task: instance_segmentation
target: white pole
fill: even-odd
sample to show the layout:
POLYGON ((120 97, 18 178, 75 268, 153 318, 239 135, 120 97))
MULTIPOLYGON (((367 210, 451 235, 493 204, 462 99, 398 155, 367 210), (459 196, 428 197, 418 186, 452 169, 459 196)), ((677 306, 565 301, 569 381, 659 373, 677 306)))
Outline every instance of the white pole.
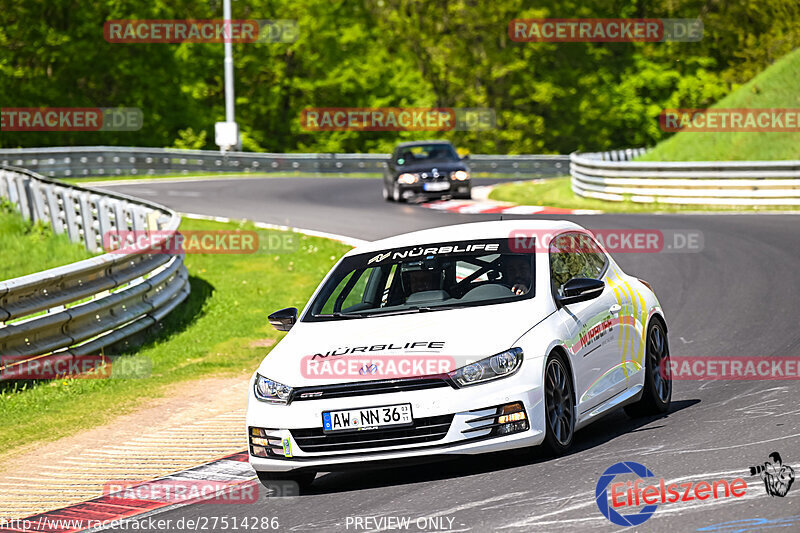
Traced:
POLYGON ((224 73, 226 122, 230 123, 235 122, 234 113, 234 90, 233 69, 232 46, 231 39, 232 33, 230 19, 231 21, 231 7, 230 0, 223 0, 223 16, 226 36, 224 44, 224 73))

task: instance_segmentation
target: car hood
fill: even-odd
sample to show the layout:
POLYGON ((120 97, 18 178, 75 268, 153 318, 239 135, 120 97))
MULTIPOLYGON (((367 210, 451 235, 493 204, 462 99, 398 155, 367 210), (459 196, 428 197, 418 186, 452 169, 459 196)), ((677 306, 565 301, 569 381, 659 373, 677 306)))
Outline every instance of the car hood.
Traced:
POLYGON ((407 173, 430 172, 434 167, 440 172, 451 172, 459 170, 463 170, 468 171, 468 167, 463 162, 443 161, 437 162, 422 162, 414 164, 409 164, 398 167, 396 171, 398 174, 403 173, 407 173))
MULTIPOLYGON (((319 385, 364 380, 351 374, 341 375, 310 376, 307 360, 325 361, 352 360, 360 364, 367 360, 385 360, 398 356, 405 356, 394 360, 434 359, 438 368, 447 360, 451 370, 472 361, 496 354, 512 347, 523 334, 549 314, 550 310, 536 302, 536 298, 517 302, 390 316, 320 322, 299 322, 263 361, 258 370, 260 374, 290 386, 319 385)), ((372 379, 395 377, 379 375, 372 379)))

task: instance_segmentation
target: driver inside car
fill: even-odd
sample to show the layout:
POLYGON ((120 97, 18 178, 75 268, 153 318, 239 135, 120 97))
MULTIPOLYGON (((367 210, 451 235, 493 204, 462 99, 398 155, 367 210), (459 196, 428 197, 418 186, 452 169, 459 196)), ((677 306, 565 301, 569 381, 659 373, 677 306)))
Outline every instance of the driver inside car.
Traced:
POLYGON ((513 294, 518 295, 523 295, 527 293, 530 287, 531 279, 531 274, 530 259, 525 256, 509 256, 504 259, 504 284, 508 286, 513 294))
POLYGON ((443 300, 450 297, 448 293, 443 290, 443 272, 437 262, 431 261, 420 261, 418 262, 406 263, 402 265, 402 284, 407 301, 411 299, 423 298, 423 300, 443 300))
POLYGON ((439 271, 435 270, 412 270, 407 273, 408 282, 408 286, 411 294, 425 291, 440 290, 441 286, 439 278, 439 271))

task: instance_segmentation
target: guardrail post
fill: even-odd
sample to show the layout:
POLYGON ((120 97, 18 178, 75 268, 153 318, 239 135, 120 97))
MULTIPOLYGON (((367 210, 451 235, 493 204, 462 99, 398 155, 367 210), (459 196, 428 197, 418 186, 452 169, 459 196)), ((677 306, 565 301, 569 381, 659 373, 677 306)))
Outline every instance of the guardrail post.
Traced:
POLYGON ((87 250, 94 252, 98 249, 96 236, 94 228, 94 221, 88 193, 80 193, 78 196, 79 200, 81 223, 83 231, 84 244, 87 250))
POLYGON ((58 203, 58 199, 56 195, 54 186, 48 184, 43 185, 49 213, 49 221, 53 230, 57 234, 64 234, 64 225, 61 215, 62 211, 58 203))
POLYGON ((0 169, 0 197, 8 198, 9 194, 9 184, 10 176, 8 176, 5 170, 0 169))
POLYGON ((42 190, 42 184, 32 180, 29 184, 29 189, 31 194, 32 212, 34 221, 39 221, 46 222, 47 220, 45 210, 45 205, 42 190))
POLYGON ((64 222, 69 239, 74 242, 79 239, 79 235, 75 210, 74 200, 71 191, 66 189, 58 191, 61 199, 64 216, 64 222))
POLYGON ((112 231, 112 227, 110 213, 111 207, 109 206, 110 200, 104 197, 99 197, 97 202, 98 208, 98 221, 101 246, 105 249, 107 244, 110 242, 108 233, 112 231))
POLYGON ((28 189, 27 184, 28 180, 24 177, 18 177, 16 181, 17 191, 17 204, 21 214, 27 220, 31 220, 31 216, 28 199, 28 189))

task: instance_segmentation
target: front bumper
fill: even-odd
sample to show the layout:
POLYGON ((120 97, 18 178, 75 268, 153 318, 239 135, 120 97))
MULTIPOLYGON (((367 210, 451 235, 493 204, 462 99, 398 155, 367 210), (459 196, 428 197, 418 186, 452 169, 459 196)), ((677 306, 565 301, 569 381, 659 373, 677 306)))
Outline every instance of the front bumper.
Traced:
POLYGON ((403 199, 420 198, 439 198, 443 196, 465 196, 471 192, 471 180, 460 181, 456 180, 448 180, 450 181, 419 182, 412 184, 398 184, 400 195, 403 199), (432 190, 426 190, 426 185, 440 188, 442 183, 450 185, 446 189, 432 190))
POLYGON ((495 382, 458 389, 440 388, 318 400, 295 401, 288 405, 273 405, 254 399, 251 382, 246 421, 248 433, 252 427, 267 429, 271 439, 278 439, 292 457, 256 457, 249 447, 249 461, 256 471, 285 472, 297 470, 330 471, 393 462, 408 462, 438 456, 449 456, 488 453, 540 444, 544 438, 544 414, 542 390, 540 386, 532 387, 521 373, 495 382), (373 430, 351 433, 353 440, 343 439, 331 440, 321 432, 323 411, 361 408, 411 402, 415 426, 397 437, 400 432, 373 430), (468 430, 490 424, 493 420, 473 421, 497 413, 497 406, 520 402, 526 413, 528 424, 527 430, 496 436, 492 429, 468 430), (325 442, 338 442, 347 441, 346 445, 338 444, 326 445, 325 442), (402 444, 404 438, 410 444, 402 444))

